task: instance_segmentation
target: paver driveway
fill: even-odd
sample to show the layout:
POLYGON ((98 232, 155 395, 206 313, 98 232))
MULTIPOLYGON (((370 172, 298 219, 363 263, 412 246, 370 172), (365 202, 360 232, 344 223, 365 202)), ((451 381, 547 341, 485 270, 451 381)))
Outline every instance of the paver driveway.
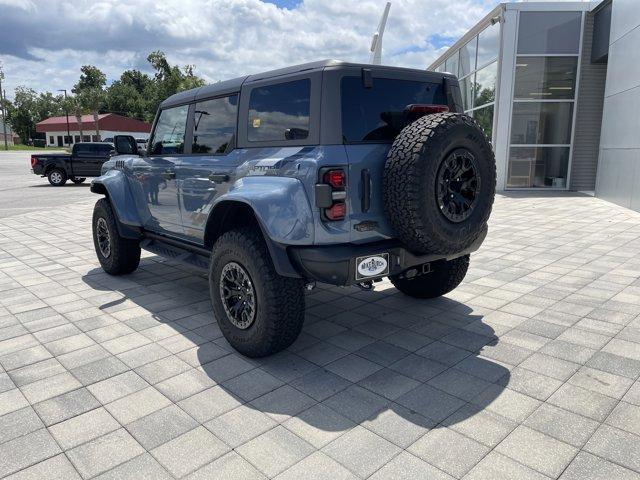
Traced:
POLYGON ((134 275, 114 279, 98 270, 90 235, 91 201, 0 219, 0 477, 23 478, 287 478, 451 479, 640 478, 640 215, 587 196, 498 196, 487 242, 474 257, 465 283, 446 298, 422 302, 401 296, 387 283, 378 284, 374 293, 320 286, 309 295, 304 333, 289 351, 260 361, 243 358, 229 348, 212 319, 205 279, 161 258, 147 255, 134 275))

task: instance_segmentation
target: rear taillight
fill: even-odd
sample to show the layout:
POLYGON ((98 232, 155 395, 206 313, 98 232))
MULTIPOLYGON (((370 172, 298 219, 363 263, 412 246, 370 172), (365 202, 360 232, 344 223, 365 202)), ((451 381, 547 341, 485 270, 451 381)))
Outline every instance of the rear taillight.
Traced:
POLYGON ((411 104, 406 106, 404 111, 405 121, 407 124, 412 122, 424 116, 432 114, 441 113, 445 113, 449 111, 449 107, 447 105, 429 104, 411 104))
POLYGON ((449 108, 447 105, 429 104, 411 104, 406 107, 406 110, 410 113, 416 115, 425 115, 439 113, 444 113, 449 112, 449 108))
POLYGON ((334 188, 340 188, 345 186, 346 182, 346 176, 344 170, 330 170, 325 173, 323 177, 324 183, 331 185, 334 188))
POLYGON ((339 168, 328 168, 320 171, 319 182, 315 187, 315 196, 316 204, 320 209, 324 220, 335 221, 343 220, 346 215, 346 188, 347 182, 345 169, 339 168))
POLYGON ((30 159, 31 167, 33 168, 38 163, 37 159, 35 155, 32 155, 30 159))
POLYGON ((335 202, 329 209, 325 209, 325 213, 326 217, 330 220, 341 220, 345 218, 346 212, 346 203, 343 201, 339 202, 335 202))

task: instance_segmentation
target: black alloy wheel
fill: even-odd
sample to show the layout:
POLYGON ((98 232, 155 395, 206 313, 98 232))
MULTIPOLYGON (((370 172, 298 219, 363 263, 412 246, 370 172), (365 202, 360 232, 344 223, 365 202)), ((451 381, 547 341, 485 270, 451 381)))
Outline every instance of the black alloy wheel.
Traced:
POLYGON ((481 186, 481 180, 474 155, 467 149, 459 148, 450 153, 443 161, 439 169, 437 180, 437 192, 436 199, 441 212, 450 222, 459 223, 467 219, 472 213, 477 202, 481 186))
POLYGON ((250 327, 255 320, 256 312, 256 292, 252 281, 247 271, 238 262, 229 262, 223 267, 219 284, 221 298, 223 302, 223 306, 230 322, 238 328, 244 330, 250 327))

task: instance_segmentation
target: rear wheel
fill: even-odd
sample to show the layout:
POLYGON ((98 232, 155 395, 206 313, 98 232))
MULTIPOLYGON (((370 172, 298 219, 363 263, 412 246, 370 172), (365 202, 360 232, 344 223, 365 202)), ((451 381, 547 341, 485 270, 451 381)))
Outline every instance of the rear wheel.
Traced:
POLYGON ((141 252, 139 241, 121 237, 118 231, 116 219, 111 206, 106 198, 98 200, 94 208, 92 223, 93 229, 93 237, 95 250, 99 261, 104 271, 112 275, 121 275, 130 273, 136 270, 139 264, 141 252))
POLYGON ((63 186, 66 182, 68 177, 65 171, 57 168, 52 170, 48 173, 47 178, 51 185, 56 186, 63 186))
POLYGON ((304 280, 279 276, 275 269, 264 241, 259 231, 249 227, 243 227, 223 234, 215 243, 211 258, 209 280, 211 298, 216 319, 223 334, 229 343, 239 352, 250 357, 260 357, 273 354, 286 348, 293 343, 301 331, 304 319, 305 302, 304 297, 304 280))
POLYGON ((423 299, 439 297, 455 289, 463 280, 467 272, 469 264, 469 254, 449 261, 439 261, 431 264, 432 272, 411 278, 401 275, 389 277, 394 286, 403 293, 414 298, 423 298, 423 299))
POLYGON ((74 184, 81 184, 86 181, 86 178, 82 178, 74 177, 71 179, 74 184))

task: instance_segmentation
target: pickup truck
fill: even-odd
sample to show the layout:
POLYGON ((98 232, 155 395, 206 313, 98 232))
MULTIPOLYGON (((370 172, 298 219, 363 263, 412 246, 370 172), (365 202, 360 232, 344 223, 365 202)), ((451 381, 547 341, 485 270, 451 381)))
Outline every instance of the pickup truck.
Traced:
POLYGON ((56 154, 31 154, 31 164, 32 172, 43 177, 47 177, 52 186, 63 186, 69 180, 77 184, 84 182, 87 177, 95 177, 100 175, 102 166, 115 153, 114 144, 97 142, 74 143, 71 154, 60 153, 56 154))

